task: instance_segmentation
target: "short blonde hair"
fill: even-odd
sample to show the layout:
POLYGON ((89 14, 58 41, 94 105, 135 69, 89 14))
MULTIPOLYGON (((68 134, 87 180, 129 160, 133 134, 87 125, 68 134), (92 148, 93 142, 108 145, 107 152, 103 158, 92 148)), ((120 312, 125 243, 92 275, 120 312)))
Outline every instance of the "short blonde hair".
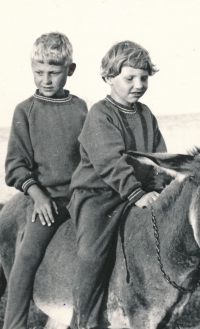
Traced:
POLYGON ((103 58, 101 64, 101 75, 104 81, 106 77, 114 77, 121 73, 122 67, 127 66, 139 69, 147 70, 150 76, 154 74, 154 73, 158 71, 155 66, 151 61, 149 54, 145 49, 138 44, 134 42, 130 41, 124 41, 116 44, 110 48, 110 49, 103 58))
POLYGON ((42 63, 45 61, 49 63, 49 64, 58 65, 64 65, 64 66, 68 65, 72 63, 72 59, 73 51, 72 46, 68 38, 64 34, 56 32, 49 32, 51 33, 44 34, 37 38, 33 46, 33 49, 31 55, 31 62, 36 61, 42 63))

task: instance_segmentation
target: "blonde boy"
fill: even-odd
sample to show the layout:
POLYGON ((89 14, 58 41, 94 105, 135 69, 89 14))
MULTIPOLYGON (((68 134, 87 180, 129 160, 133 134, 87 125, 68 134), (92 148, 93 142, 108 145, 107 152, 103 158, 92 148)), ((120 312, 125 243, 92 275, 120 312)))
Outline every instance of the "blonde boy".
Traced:
POLYGON ((8 289, 8 299, 3 329, 25 329, 27 325, 27 319, 33 284, 36 271, 43 257, 48 244, 58 228, 64 221, 71 218, 66 208, 69 202, 70 196, 69 187, 72 174, 80 160, 78 137, 81 131, 87 112, 87 108, 85 102, 64 89, 68 76, 72 75, 76 66, 72 61, 72 47, 67 37, 60 33, 45 33, 35 41, 31 57, 32 69, 37 90, 35 94, 17 106, 14 114, 6 161, 6 183, 10 186, 14 186, 19 190, 27 195, 27 222, 19 249, 14 262, 10 277, 8 289))
POLYGON ((110 85, 111 93, 104 99, 95 104, 90 110, 79 139, 81 146, 81 161, 73 175, 71 186, 73 193, 69 208, 70 213, 75 223, 78 246, 78 269, 76 273, 74 285, 74 313, 70 328, 86 328, 107 327, 109 324, 103 314, 103 310, 109 279, 113 266, 113 260, 110 256, 115 249, 115 235, 123 209, 130 201, 139 207, 146 207, 158 197, 158 193, 154 191, 147 193, 142 188, 141 182, 137 180, 134 169, 128 162, 127 154, 129 150, 144 152, 161 152, 166 151, 165 143, 158 127, 157 120, 146 105, 138 102, 148 88, 148 77, 156 72, 147 51, 139 45, 130 41, 124 41, 113 46, 102 60, 101 73, 103 79, 110 85))

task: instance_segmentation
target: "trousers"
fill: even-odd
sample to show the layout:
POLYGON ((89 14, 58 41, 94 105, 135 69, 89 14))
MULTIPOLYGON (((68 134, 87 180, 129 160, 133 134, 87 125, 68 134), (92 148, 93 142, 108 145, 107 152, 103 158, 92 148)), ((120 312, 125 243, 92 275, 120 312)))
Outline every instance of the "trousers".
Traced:
POLYGON ((50 227, 42 225, 38 217, 34 223, 31 222, 34 204, 31 198, 27 196, 29 199, 27 204, 26 215, 27 222, 24 230, 22 239, 13 264, 8 285, 8 296, 3 329, 23 329, 27 328, 28 313, 31 299, 32 297, 33 284, 36 272, 43 258, 48 245, 60 225, 66 220, 70 218, 69 212, 66 207, 70 201, 66 198, 55 198, 54 200, 58 209, 58 214, 54 214, 55 222, 50 227))
POLYGON ((100 325, 107 327, 109 324, 107 317, 105 306, 105 302, 108 294, 108 286, 110 277, 115 263, 115 259, 117 236, 118 227, 123 209, 127 206, 127 201, 123 201, 120 197, 118 193, 110 189, 92 190, 80 189, 76 189, 73 194, 68 209, 75 226, 77 243, 78 247, 77 252, 77 269, 74 280, 73 290, 74 306, 73 315, 70 326, 72 329, 83 328, 92 328, 100 325))

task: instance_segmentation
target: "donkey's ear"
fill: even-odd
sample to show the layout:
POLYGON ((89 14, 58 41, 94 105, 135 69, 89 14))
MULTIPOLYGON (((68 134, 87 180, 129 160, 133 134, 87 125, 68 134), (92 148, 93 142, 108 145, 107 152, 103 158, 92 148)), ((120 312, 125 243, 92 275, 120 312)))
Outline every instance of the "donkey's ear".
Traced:
POLYGON ((175 179, 177 176, 177 172, 173 170, 165 168, 159 165, 147 157, 146 158, 146 154, 137 154, 133 152, 129 152, 129 153, 126 160, 128 164, 132 166, 133 168, 136 179, 141 182, 142 186, 142 189, 146 192, 156 191, 160 193, 165 187, 165 186, 169 185, 171 181, 175 179))
POLYGON ((161 167, 177 171, 178 172, 184 172, 187 170, 186 169, 185 165, 194 160, 194 156, 192 155, 179 154, 159 153, 144 153, 132 151, 129 151, 128 154, 133 157, 143 162, 143 163, 147 163, 153 165, 153 164, 161 167))

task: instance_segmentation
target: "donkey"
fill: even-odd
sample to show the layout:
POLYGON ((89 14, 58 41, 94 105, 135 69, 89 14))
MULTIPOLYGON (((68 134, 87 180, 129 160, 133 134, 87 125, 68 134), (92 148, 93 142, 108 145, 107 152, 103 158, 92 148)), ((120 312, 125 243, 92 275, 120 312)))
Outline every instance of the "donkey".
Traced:
MULTIPOLYGON (((121 221, 119 228, 115 265, 110 281, 108 295, 104 312, 113 327, 139 329, 174 329, 180 327, 179 319, 192 294, 200 284, 200 160, 200 149, 189 155, 152 154, 144 154, 136 152, 130 152, 130 163, 143 165, 142 173, 145 177, 143 181, 150 190, 152 185, 162 192, 153 205, 144 209, 140 209, 134 206, 128 207, 121 221), (152 174, 149 180, 150 184, 146 184, 149 170, 152 174)), ((73 277, 76 270, 76 246, 74 229, 72 221, 67 221, 58 230, 48 247, 44 258, 36 274, 33 293, 33 300, 38 307, 50 317, 46 328, 67 328, 70 322, 73 307, 72 294, 73 277)), ((18 248, 25 225, 25 213, 27 197, 19 193, 4 206, 0 214, 0 297, 4 292, 12 266, 15 253, 18 248)))

